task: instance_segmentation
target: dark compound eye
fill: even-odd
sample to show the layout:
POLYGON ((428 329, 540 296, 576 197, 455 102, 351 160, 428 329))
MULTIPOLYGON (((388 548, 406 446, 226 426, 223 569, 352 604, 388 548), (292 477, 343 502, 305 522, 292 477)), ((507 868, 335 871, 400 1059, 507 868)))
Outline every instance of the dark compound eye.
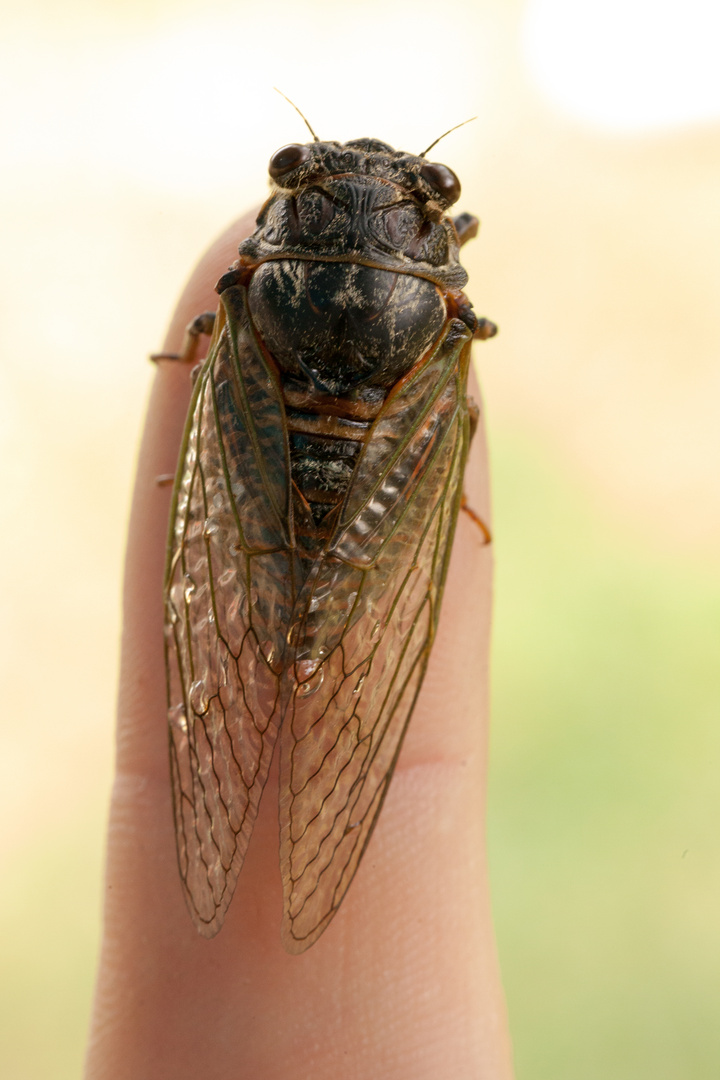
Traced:
POLYGON ((271 158, 269 164, 269 173, 272 178, 276 179, 307 161, 311 156, 311 151, 307 146, 296 144, 289 144, 276 151, 271 158))
POLYGON ((460 181, 451 169, 444 165, 438 164, 426 164, 420 170, 422 177, 450 204, 456 202, 460 195, 461 189, 460 181))

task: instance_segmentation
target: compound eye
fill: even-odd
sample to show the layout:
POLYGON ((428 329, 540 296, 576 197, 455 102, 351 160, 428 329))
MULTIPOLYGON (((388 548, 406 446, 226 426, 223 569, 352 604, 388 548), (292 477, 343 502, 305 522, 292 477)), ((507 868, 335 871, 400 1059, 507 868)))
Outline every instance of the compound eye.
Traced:
POLYGON ((311 152, 307 146, 296 144, 285 145, 274 153, 269 162, 269 173, 272 178, 276 179, 307 161, 311 156, 311 152))
POLYGON ((443 164, 426 164, 420 170, 422 177, 450 204, 456 202, 460 195, 461 191, 460 181, 453 171, 443 164))

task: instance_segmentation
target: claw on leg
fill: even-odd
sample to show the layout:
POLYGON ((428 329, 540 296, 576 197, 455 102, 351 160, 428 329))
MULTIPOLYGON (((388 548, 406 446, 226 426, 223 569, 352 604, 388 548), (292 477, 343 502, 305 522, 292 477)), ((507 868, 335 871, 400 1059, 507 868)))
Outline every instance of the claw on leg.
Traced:
POLYGON ((466 513, 482 532, 484 539, 484 545, 489 545, 492 541, 492 536, 488 527, 476 512, 469 506, 465 494, 463 494, 460 506, 460 509, 466 513))
POLYGON ((150 359, 154 364, 164 359, 182 363, 197 364, 197 354, 201 336, 208 336, 212 334, 216 316, 214 312, 205 312, 193 319, 186 329, 181 351, 177 353, 162 352, 151 354, 150 359))

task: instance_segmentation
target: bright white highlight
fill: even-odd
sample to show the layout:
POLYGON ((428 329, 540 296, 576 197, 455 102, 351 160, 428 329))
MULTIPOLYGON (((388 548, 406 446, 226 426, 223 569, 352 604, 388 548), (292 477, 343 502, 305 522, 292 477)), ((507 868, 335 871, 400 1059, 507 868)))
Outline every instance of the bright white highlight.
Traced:
POLYGON ((720 119, 720 3, 713 0, 605 0, 601 3, 572 0, 529 0, 523 36, 524 55, 536 84, 556 106, 575 117, 601 127, 628 132, 668 128, 720 119))

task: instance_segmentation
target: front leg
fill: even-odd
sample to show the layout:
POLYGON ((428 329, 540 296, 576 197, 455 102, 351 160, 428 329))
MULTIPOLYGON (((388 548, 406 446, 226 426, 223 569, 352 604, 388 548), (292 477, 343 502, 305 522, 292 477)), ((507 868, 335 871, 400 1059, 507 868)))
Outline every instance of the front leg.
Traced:
POLYGON ((162 352, 151 354, 150 360, 155 363, 165 359, 195 365, 201 336, 208 336, 212 334, 216 316, 213 311, 206 311, 196 317, 188 324, 180 353, 162 352))
MULTIPOLYGON (((180 353, 161 352, 150 355, 150 360, 155 363, 164 360, 194 365, 191 371, 191 377, 193 384, 201 366, 196 360, 201 336, 212 334, 216 316, 214 312, 207 311, 197 316, 187 325, 180 353)), ((167 487, 174 483, 175 475, 169 473, 156 476, 155 482, 158 487, 167 487)))
POLYGON ((460 319, 473 333, 473 338, 479 340, 486 340, 498 334, 498 327, 490 320, 484 317, 478 319, 473 309, 473 304, 463 291, 448 292, 446 296, 449 316, 460 319))
POLYGON ((480 223, 479 219, 475 216, 467 212, 459 215, 453 218, 453 224, 461 247, 467 242, 478 234, 480 223))

